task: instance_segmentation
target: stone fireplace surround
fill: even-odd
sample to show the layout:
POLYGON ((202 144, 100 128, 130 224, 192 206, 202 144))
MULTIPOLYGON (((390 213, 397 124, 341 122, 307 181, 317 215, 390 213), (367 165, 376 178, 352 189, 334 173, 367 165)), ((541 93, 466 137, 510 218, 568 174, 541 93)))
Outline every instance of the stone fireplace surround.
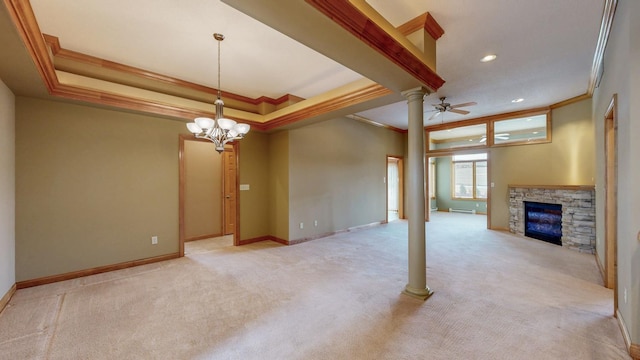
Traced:
POLYGON ((535 185, 509 185, 509 203, 510 219, 509 224, 510 232, 524 236, 524 201, 529 201, 562 205, 562 246, 587 253, 594 253, 596 232, 595 225, 595 193, 594 186, 557 186, 535 185))

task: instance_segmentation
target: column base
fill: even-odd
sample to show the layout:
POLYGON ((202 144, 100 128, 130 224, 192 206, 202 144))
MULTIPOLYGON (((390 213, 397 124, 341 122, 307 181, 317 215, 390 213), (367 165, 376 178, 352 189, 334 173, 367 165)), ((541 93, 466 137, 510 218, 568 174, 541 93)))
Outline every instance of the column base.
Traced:
POLYGON ((425 301, 433 294, 433 292, 428 286, 424 289, 420 289, 412 288, 408 284, 402 292, 404 294, 417 299, 425 301))

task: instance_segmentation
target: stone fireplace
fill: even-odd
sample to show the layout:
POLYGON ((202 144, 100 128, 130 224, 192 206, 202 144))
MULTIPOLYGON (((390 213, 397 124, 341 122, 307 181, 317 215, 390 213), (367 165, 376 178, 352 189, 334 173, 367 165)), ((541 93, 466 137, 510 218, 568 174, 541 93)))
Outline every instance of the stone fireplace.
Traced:
POLYGON ((595 191, 593 186, 558 186, 524 185, 509 185, 510 232, 525 236, 525 202, 530 202, 555 205, 561 205, 561 246, 582 252, 595 253, 595 191))

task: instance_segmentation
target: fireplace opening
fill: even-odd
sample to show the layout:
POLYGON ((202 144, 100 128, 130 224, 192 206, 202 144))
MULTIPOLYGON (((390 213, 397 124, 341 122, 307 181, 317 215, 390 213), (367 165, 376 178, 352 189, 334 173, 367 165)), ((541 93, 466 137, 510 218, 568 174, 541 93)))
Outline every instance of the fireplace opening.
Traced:
POLYGON ((525 202, 524 203, 525 236, 552 243, 558 245, 562 245, 562 205, 558 204, 553 204, 533 202, 525 202))

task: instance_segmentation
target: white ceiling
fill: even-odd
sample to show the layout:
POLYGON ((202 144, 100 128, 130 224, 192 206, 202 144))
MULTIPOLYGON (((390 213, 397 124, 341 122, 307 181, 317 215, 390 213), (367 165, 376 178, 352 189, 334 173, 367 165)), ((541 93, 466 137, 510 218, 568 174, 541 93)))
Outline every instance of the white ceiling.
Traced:
MULTIPOLYGON (((288 94, 308 98, 361 78, 359 74, 308 48, 217 0, 111 0, 83 0, 81 6, 75 0, 30 0, 42 32, 58 37, 63 48, 136 67, 199 84, 216 87, 217 45, 211 34, 218 31, 227 37, 221 44, 222 90, 254 98, 265 96, 276 98, 288 94)), ((447 0, 367 0, 396 27, 428 10, 446 32, 437 42, 437 72, 447 83, 435 94, 430 94, 425 101, 425 111, 430 111, 441 95, 452 104, 475 101, 477 105, 465 109, 472 112, 465 116, 447 112, 427 122, 430 112, 425 115, 425 125, 545 106, 587 93, 604 4, 604 0, 447 0), (479 59, 491 52, 499 57, 493 62, 481 63, 479 59), (515 104, 510 101, 515 98, 524 98, 523 102, 515 104)), ((402 102, 358 113, 366 118, 403 129, 407 128, 406 104, 402 102)))

